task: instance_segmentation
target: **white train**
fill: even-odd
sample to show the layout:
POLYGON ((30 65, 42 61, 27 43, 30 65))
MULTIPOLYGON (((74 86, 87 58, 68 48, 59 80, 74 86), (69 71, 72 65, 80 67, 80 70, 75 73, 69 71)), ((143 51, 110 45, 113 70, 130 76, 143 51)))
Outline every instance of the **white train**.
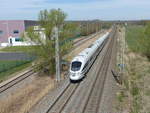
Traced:
POLYGON ((88 71, 94 61, 99 53, 103 47, 106 41, 106 40, 109 36, 109 32, 108 32, 105 34, 97 40, 87 48, 85 49, 74 58, 73 59, 71 62, 70 68, 69 71, 69 77, 71 81, 77 81, 83 78, 88 71))

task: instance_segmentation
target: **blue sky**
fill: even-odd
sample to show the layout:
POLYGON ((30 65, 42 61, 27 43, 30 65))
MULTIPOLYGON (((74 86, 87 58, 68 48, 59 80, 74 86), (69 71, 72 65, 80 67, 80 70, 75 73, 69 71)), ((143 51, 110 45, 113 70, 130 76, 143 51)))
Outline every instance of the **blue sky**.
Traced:
POLYGON ((22 19, 37 19, 39 11, 45 9, 60 8, 68 14, 67 20, 89 20, 93 19, 108 20, 129 20, 150 19, 150 0, 0 0, 0 20, 8 20, 13 19, 17 20, 22 19))

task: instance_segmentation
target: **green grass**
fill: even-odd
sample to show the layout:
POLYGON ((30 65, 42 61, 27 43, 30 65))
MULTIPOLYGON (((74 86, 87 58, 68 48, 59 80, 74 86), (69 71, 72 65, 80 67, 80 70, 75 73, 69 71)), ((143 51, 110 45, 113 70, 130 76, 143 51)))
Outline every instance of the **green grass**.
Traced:
POLYGON ((123 100, 125 97, 124 93, 125 92, 121 91, 117 94, 117 100, 118 98, 119 102, 123 102, 123 100))
POLYGON ((21 65, 25 64, 31 61, 0 61, 0 72, 4 72, 11 69, 11 68, 20 66, 21 65))
POLYGON ((130 49, 135 52, 144 52, 144 48, 143 45, 145 36, 144 31, 145 31, 145 27, 143 26, 128 26, 126 29, 126 40, 130 49))
POLYGON ((146 30, 146 26, 132 25, 126 27, 126 41, 130 51, 134 53, 133 54, 137 55, 137 53, 140 54, 138 57, 133 57, 133 58, 128 55, 126 55, 130 57, 129 58, 127 70, 129 75, 128 80, 127 79, 123 81, 127 81, 130 82, 130 89, 128 89, 131 95, 132 100, 131 101, 131 112, 129 113, 139 113, 143 110, 142 106, 143 107, 142 101, 145 103, 142 97, 146 95, 142 95, 146 93, 147 97, 150 93, 150 92, 145 90, 142 85, 145 81, 146 82, 148 81, 144 79, 145 75, 149 75, 148 64, 150 63, 145 63, 149 61, 149 60, 146 60, 145 62, 145 57, 149 58, 150 59, 150 50, 149 52, 150 44, 150 38, 146 35, 145 30, 146 30))
POLYGON ((35 49, 36 48, 38 48, 38 46, 14 46, 10 47, 7 47, 0 50, 0 51, 9 52, 29 52, 35 49))
POLYGON ((141 26, 135 25, 133 26, 127 26, 126 29, 126 41, 128 44, 129 48, 131 51, 139 53, 143 55, 147 56, 147 57, 150 61, 150 48, 149 50, 150 46, 150 38, 146 35, 145 31, 147 27, 145 26, 141 26))
POLYGON ((31 60, 30 62, 28 61, 0 61, 0 82, 1 82, 6 79, 14 73, 22 70, 31 65, 31 60))

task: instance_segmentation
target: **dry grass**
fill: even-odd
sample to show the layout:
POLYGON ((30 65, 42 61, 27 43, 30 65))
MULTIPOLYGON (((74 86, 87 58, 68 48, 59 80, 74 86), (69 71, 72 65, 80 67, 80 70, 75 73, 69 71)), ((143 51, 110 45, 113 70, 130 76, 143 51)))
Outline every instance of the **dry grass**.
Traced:
POLYGON ((10 96, 6 99, 1 102, 0 103, 0 113, 25 113, 34 105, 45 95, 51 90, 54 86, 53 80, 49 77, 45 76, 44 77, 40 77, 38 76, 33 82, 33 83, 27 86, 23 89, 21 89, 17 91, 16 92, 16 93, 10 96))
POLYGON ((150 78, 150 74, 149 70, 150 68, 150 64, 149 60, 145 57, 139 54, 134 53, 129 51, 126 57, 127 61, 127 69, 128 69, 127 73, 126 73, 128 77, 128 81, 130 89, 129 88, 130 95, 130 99, 129 103, 131 103, 130 106, 131 111, 136 112, 144 112, 142 113, 150 112, 150 95, 146 95, 146 93, 149 89, 150 83, 149 84, 150 78))
MULTIPOLYGON (((117 96, 120 98, 117 100, 121 99, 121 101, 119 105, 117 106, 121 107, 118 109, 122 112, 135 113, 146 113, 150 112, 150 95, 147 95, 147 92, 149 92, 150 85, 149 80, 150 82, 150 63, 148 59, 144 56, 138 53, 132 52, 128 47, 128 45, 126 45, 125 56, 124 54, 125 66, 125 71, 123 77, 124 83, 122 87, 122 90, 125 96, 124 97, 121 95, 117 96), (123 102, 122 100, 123 98, 123 102)), ((121 38, 121 35, 120 36, 121 38)))
MULTIPOLYGON (((124 54, 125 46, 124 42, 125 40, 125 29, 120 27, 119 30, 119 32, 117 32, 118 36, 117 37, 117 45, 118 43, 117 48, 117 59, 116 66, 117 66, 116 69, 118 73, 121 77, 120 76, 120 81, 122 81, 123 75, 122 77, 124 70, 122 70, 122 68, 117 65, 119 64, 124 64, 125 58, 124 54)), ((115 107, 117 109, 113 110, 117 113, 121 113, 123 112, 125 113, 129 113, 128 97, 127 97, 128 95, 126 91, 124 86, 120 84, 120 86, 118 83, 118 85, 120 89, 116 94, 116 97, 117 101, 115 107)))

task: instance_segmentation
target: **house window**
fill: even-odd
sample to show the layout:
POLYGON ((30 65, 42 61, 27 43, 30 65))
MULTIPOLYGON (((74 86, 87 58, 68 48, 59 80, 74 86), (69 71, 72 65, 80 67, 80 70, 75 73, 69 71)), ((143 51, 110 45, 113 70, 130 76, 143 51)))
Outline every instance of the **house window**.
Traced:
POLYGON ((0 29, 0 35, 4 34, 3 33, 2 29, 1 31, 0 29))
POLYGON ((22 42, 24 40, 21 38, 15 38, 15 42, 22 42))
POLYGON ((19 30, 14 30, 13 32, 14 34, 18 34, 19 32, 19 30))

